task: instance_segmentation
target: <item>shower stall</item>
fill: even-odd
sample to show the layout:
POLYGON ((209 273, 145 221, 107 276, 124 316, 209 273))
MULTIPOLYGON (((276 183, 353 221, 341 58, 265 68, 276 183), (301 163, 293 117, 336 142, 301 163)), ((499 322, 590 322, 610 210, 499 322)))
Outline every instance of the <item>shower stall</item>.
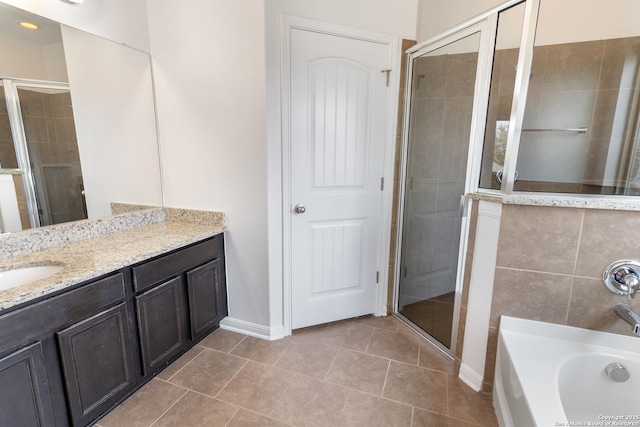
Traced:
POLYGON ((466 214, 463 195, 468 191, 467 167, 481 33, 475 28, 434 45, 429 45, 411 53, 408 94, 410 93, 406 111, 408 121, 405 136, 407 143, 405 166, 401 250, 399 260, 400 274, 397 295, 397 313, 430 336, 437 345, 449 353, 452 348, 452 332, 455 328, 457 289, 462 232, 466 214))
MULTIPOLYGON (((515 72, 505 73, 498 84, 491 83, 493 63, 502 57, 498 54, 494 59, 494 48, 505 36, 498 28, 498 21, 522 26, 525 2, 512 2, 513 6, 495 14, 488 13, 484 18, 464 27, 456 28, 436 39, 411 48, 407 53, 408 66, 404 121, 399 230, 399 239, 396 269, 395 309, 398 316, 423 335, 447 355, 453 358, 456 348, 462 299, 462 285, 465 269, 464 263, 468 240, 470 207, 466 195, 477 191, 482 163, 483 139, 486 120, 492 109, 486 106, 491 103, 489 89, 506 92, 514 87, 515 72)), ((502 105, 503 110, 510 110, 510 105, 502 105)), ((509 53, 517 58, 517 44, 515 51, 509 53)), ((492 102, 499 97, 491 96, 492 102)))

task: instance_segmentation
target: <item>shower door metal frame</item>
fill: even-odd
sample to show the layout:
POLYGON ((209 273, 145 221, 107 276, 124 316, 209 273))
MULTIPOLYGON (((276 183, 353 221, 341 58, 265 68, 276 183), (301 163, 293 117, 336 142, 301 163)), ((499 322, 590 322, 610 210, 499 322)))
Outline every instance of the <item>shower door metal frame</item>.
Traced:
MULTIPOLYGON (((29 156, 23 118, 19 99, 18 88, 33 88, 70 91, 69 83, 48 81, 32 80, 8 77, 0 77, 5 91, 5 96, 8 114, 14 146, 16 153, 18 168, 12 171, 19 171, 22 177, 25 196, 30 223, 30 228, 36 228, 41 226, 38 210, 38 202, 36 194, 35 179, 34 173, 31 167, 30 156, 29 156)), ((47 203, 45 198, 42 198, 42 203, 47 203)))
MULTIPOLYGON (((461 26, 407 50, 407 69, 405 93, 400 173, 398 223, 394 278, 393 313, 423 336, 440 351, 452 359, 456 352, 459 324, 462 283, 465 269, 464 260, 468 245, 470 204, 466 196, 470 193, 477 191, 488 105, 491 74, 497 27, 498 13, 503 7, 494 9, 461 26), (401 275, 401 254, 403 246, 403 235, 409 147, 409 132, 412 95, 413 61, 419 57, 477 33, 480 35, 473 107, 464 194, 461 195, 460 211, 462 219, 456 278, 453 319, 451 335, 451 349, 447 347, 416 326, 398 312, 400 279, 401 275)), ((522 3, 523 0, 508 2, 512 5, 522 3)))

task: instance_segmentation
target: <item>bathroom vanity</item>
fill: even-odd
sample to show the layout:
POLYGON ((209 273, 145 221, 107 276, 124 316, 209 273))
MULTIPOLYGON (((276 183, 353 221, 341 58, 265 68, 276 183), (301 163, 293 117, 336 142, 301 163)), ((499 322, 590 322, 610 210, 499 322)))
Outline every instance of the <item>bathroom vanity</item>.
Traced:
POLYGON ((176 221, 163 221, 43 250, 12 258, 13 262, 26 259, 31 263, 64 263, 62 271, 25 287, 0 292, 0 377, 0 426, 46 426, 63 425, 84 426, 90 424, 124 399, 215 328, 227 312, 223 230, 206 225, 176 221))

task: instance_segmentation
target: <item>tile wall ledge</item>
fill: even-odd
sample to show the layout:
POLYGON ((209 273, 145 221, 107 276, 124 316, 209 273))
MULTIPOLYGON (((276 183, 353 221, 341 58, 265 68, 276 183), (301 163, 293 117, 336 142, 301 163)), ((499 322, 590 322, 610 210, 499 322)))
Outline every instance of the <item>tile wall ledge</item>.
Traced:
POLYGON ((504 195, 496 193, 483 193, 477 192, 466 195, 468 199, 480 201, 485 201, 507 205, 539 206, 590 209, 631 211, 640 211, 640 197, 626 197, 622 196, 614 198, 606 198, 598 196, 573 196, 553 194, 542 194, 524 193, 513 195, 504 195))
POLYGON ((187 223, 205 227, 214 230, 226 230, 226 215, 222 212, 207 211, 116 203, 112 203, 112 216, 76 221, 26 230, 16 233, 10 233, 0 236, 0 260, 60 246, 75 242, 160 223, 187 223))

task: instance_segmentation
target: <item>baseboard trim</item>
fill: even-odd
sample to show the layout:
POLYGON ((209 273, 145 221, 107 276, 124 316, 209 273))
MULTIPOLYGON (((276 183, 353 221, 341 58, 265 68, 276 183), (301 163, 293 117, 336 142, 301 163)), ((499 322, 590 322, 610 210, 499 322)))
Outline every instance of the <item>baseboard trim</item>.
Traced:
POLYGON ((270 327, 228 317, 226 317, 220 321, 220 328, 226 330, 244 334, 250 336, 272 341, 284 338, 284 329, 283 325, 274 327, 270 327))
POLYGON ((460 369, 459 378, 466 384, 470 387, 477 392, 482 390, 483 380, 483 375, 478 374, 467 365, 462 362, 460 369))

